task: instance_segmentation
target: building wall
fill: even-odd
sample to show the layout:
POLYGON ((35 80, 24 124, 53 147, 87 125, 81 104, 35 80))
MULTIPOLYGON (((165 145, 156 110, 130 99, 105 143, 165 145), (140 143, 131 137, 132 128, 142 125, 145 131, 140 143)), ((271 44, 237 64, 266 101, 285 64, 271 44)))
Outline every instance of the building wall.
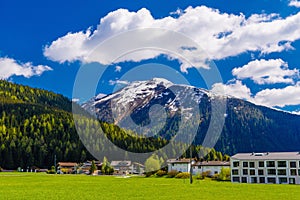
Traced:
POLYGON ((241 160, 231 159, 230 163, 231 167, 231 182, 254 183, 266 183, 287 184, 300 184, 300 160, 245 160, 241 160))
POLYGON ((190 172, 190 163, 169 163, 168 166, 168 172, 172 171, 173 170, 180 172, 190 172))
POLYGON ((200 173, 210 171, 210 174, 208 175, 213 176, 215 174, 220 174, 222 167, 225 168, 229 168, 229 166, 200 166, 200 169, 199 166, 194 166, 193 169, 193 173, 194 175, 198 174, 202 174, 200 173))

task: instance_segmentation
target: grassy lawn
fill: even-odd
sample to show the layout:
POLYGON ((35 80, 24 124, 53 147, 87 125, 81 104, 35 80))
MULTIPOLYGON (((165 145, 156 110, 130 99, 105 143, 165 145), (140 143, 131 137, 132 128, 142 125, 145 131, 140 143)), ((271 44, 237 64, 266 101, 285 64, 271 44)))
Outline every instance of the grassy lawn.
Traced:
POLYGON ((119 178, 112 176, 97 176, 75 175, 54 175, 25 173, 0 173, 0 199, 44 199, 48 200, 53 199, 149 199, 153 200, 160 199, 206 199, 229 199, 233 200, 238 199, 299 199, 300 195, 300 185, 275 185, 243 184, 233 184, 229 182, 219 182, 207 180, 195 180, 191 186, 188 179, 152 178, 135 177, 129 178, 119 178))

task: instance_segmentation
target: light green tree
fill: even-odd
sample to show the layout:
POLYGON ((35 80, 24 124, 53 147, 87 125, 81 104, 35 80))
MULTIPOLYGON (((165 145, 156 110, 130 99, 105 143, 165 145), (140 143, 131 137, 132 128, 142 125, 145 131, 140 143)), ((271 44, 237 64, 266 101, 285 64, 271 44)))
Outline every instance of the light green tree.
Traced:
POLYGON ((219 180, 223 181, 230 180, 230 170, 231 169, 222 167, 221 171, 218 177, 218 181, 219 180))
POLYGON ((145 163, 145 168, 146 172, 150 172, 154 171, 159 170, 161 166, 160 167, 160 162, 158 158, 156 157, 158 156, 152 156, 148 158, 145 163))

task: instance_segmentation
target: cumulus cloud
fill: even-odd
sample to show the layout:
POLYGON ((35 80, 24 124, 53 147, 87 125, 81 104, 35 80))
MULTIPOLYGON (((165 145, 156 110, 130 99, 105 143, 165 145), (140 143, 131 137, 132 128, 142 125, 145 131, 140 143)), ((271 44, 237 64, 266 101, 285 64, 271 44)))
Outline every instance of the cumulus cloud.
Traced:
POLYGON ((296 85, 288 86, 284 88, 280 88, 266 89, 259 92, 255 95, 255 103, 271 107, 278 106, 278 107, 282 107, 290 105, 299 105, 300 103, 300 83, 299 81, 296 85))
POLYGON ((219 91, 224 91, 225 95, 229 95, 238 98, 246 100, 258 105, 261 105, 269 107, 281 107, 299 105, 300 103, 300 81, 294 85, 292 85, 282 88, 265 89, 256 93, 257 94, 252 94, 249 88, 240 81, 238 79, 232 83, 228 84, 217 83, 213 85, 212 91, 219 94, 219 91))
POLYGON ((236 76, 237 78, 241 79, 245 79, 249 78, 258 84, 266 84, 285 83, 289 83, 293 84, 294 82, 293 78, 295 77, 299 77, 299 70, 295 69, 292 70, 288 69, 288 63, 285 62, 281 59, 272 59, 268 60, 262 59, 260 60, 256 60, 252 61, 245 65, 241 67, 235 68, 232 70, 232 74, 236 76))
POLYGON ((218 83, 214 84, 211 91, 217 94, 223 94, 246 100, 251 101, 252 99, 251 94, 252 96, 250 89, 245 85, 243 85, 241 81, 238 80, 232 83, 228 84, 226 84, 218 83))
MULTIPOLYGON (((242 14, 236 15, 234 14, 222 13, 218 10, 202 6, 194 8, 190 7, 180 12, 178 17, 167 16, 167 17, 156 19, 151 15, 150 11, 144 8, 135 12, 131 12, 125 9, 119 9, 109 13, 103 17, 95 30, 89 29, 74 33, 69 33, 44 47, 44 55, 52 60, 60 62, 71 62, 78 60, 86 62, 96 61, 107 65, 112 57, 108 54, 118 53, 122 48, 135 47, 142 39, 150 44, 157 42, 166 47, 170 46, 170 40, 160 39, 156 34, 146 34, 141 38, 133 36, 129 39, 121 41, 121 43, 106 48, 105 55, 94 57, 95 59, 89 57, 89 52, 97 46, 97 45, 111 37, 127 31, 142 28, 161 28, 182 33, 189 37, 198 43, 207 54, 205 55, 207 59, 223 59, 231 56, 235 56, 248 51, 256 52, 257 51, 263 54, 293 49, 292 43, 300 38, 300 13, 281 19, 278 14, 254 14, 247 18, 242 14)), ((154 58, 162 53, 161 52, 146 50, 124 56, 120 61, 139 61, 146 59, 154 58)), ((199 54, 179 48, 185 44, 178 43, 178 48, 173 52, 189 58, 196 67, 208 67, 198 61, 206 59, 199 54)), ((192 66, 179 59, 182 63, 181 70, 184 71, 192 66)), ((167 53, 173 60, 175 56, 167 53)))
POLYGON ((12 76, 16 75, 17 76, 23 76, 27 78, 31 77, 32 76, 40 76, 43 72, 53 70, 49 66, 41 65, 34 66, 33 64, 29 62, 25 63, 21 63, 11 58, 3 57, 4 58, 0 58, 0 79, 7 79, 12 76))
POLYGON ((300 1, 296 0, 292 0, 289 2, 289 6, 293 6, 299 8, 300 8, 300 1))

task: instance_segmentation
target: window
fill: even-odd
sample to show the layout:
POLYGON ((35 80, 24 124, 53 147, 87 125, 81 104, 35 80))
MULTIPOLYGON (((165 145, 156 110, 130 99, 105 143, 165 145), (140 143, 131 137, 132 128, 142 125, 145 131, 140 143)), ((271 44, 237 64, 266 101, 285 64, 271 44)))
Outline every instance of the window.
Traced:
POLYGON ((286 161, 278 161, 277 164, 278 167, 286 167, 286 161))
POLYGON ((242 177, 242 183, 247 183, 247 177, 242 177))
POLYGON ((232 181, 233 179, 233 182, 240 182, 240 181, 239 177, 233 177, 232 181))
POLYGON ((298 169, 298 175, 300 175, 300 169, 298 169))
POLYGON ((291 169, 290 171, 290 175, 295 176, 297 175, 297 173, 296 169, 291 169))
POLYGON ((259 182, 261 183, 265 183, 265 177, 259 177, 259 182))
POLYGON ((287 178, 285 177, 280 177, 279 180, 279 184, 286 183, 287 183, 287 178))
POLYGON ((276 178, 269 178, 271 177, 267 178, 268 183, 274 183, 275 185, 276 181, 276 178))
POLYGON ((239 162, 238 161, 234 161, 233 163, 233 167, 239 167, 239 162))
POLYGON ((264 170, 258 170, 258 175, 264 175, 264 170))
POLYGON ((259 161, 259 167, 264 167, 264 161, 259 161))
POLYGON ((255 167, 255 163, 254 162, 250 162, 250 164, 249 162, 250 168, 254 168, 255 167))
POLYGON ((248 170, 247 169, 243 169, 243 175, 248 175, 248 170))
POLYGON ((232 175, 238 175, 239 174, 237 169, 233 169, 232 171, 232 175))
POLYGON ((248 162, 243 162, 243 167, 248 167, 248 162))
POLYGON ((275 167, 275 161, 267 161, 267 167, 275 167))
POLYGON ((276 170, 274 169, 268 169, 268 175, 276 175, 276 170))
POLYGON ((278 175, 286 175, 286 169, 280 169, 277 171, 278 175))
POLYGON ((291 161, 290 164, 290 168, 296 168, 296 162, 295 161, 291 161))
POLYGON ((251 177, 251 183, 257 183, 257 177, 251 177))
POLYGON ((255 170, 251 169, 250 171, 250 175, 255 175, 255 170))
POLYGON ((295 184, 295 178, 289 178, 289 184, 295 184))

